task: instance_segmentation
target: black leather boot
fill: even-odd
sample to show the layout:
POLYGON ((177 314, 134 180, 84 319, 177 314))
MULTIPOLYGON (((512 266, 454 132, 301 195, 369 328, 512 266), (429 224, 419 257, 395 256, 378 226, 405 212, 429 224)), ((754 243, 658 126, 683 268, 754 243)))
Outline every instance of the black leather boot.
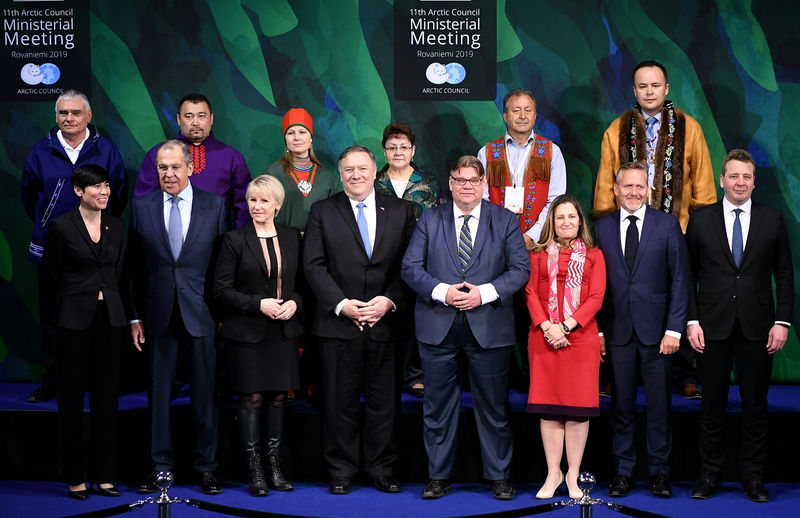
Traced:
POLYGON ((289 491, 293 489, 292 484, 286 480, 282 471, 280 464, 280 448, 283 426, 284 407, 270 406, 267 411, 267 452, 268 472, 267 477, 269 485, 275 490, 280 491, 289 491))
POLYGON ((251 409, 239 408, 237 411, 237 417, 239 424, 240 439, 245 452, 248 468, 248 475, 249 491, 252 496, 265 496, 269 493, 262 463, 261 451, 260 428, 261 409, 251 409))

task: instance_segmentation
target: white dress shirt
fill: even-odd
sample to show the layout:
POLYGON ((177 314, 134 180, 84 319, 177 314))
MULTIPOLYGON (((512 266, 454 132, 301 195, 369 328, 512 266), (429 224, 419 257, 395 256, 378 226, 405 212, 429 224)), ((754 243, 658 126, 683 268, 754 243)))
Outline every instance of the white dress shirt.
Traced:
MULTIPOLYGON (((481 206, 480 203, 468 213, 471 216, 467 224, 471 234, 473 246, 481 236, 478 235, 478 230, 480 218, 481 206)), ((486 283, 477 286, 481 297, 481 305, 493 302, 499 298, 499 296, 494 286, 490 283, 486 283)), ((436 301, 446 305, 446 296, 450 285, 445 283, 440 283, 432 289, 431 298, 436 301)), ((461 230, 464 223, 464 217, 465 213, 459 209, 457 205, 453 202, 453 210, 455 223, 456 249, 458 246, 458 242, 461 230)))
MULTIPOLYGON (((362 202, 348 197, 350 203, 353 211, 354 217, 357 223, 358 217, 358 204, 363 202, 364 206, 363 210, 367 224, 370 243, 370 248, 374 253, 374 248, 376 229, 376 210, 377 210, 374 189, 362 202)), ((345 298, 338 303, 334 309, 335 315, 339 315, 343 306, 351 299, 345 298)), ((393 306, 392 311, 396 310, 396 305, 390 300, 393 306)))
POLYGON ((70 146, 65 139, 61 130, 57 130, 57 137, 72 164, 75 164, 81 151, 83 146, 90 135, 89 129, 87 128, 84 136, 80 143, 75 147, 70 146))
MULTIPOLYGON (((552 142, 550 177, 547 200, 536 221, 525 234, 535 242, 539 239, 550 205, 556 197, 566 192, 567 177, 565 164, 561 150, 556 144, 552 142)), ((512 180, 513 186, 523 186, 524 175, 536 133, 532 131, 526 141, 525 145, 521 146, 506 132, 504 137, 506 152, 506 161, 512 180)), ((487 161, 486 156, 486 145, 479 150, 477 157, 486 170, 487 161)), ((488 184, 483 193, 483 199, 489 200, 488 184)))
POLYGON ((748 199, 745 203, 738 207, 723 197, 722 203, 725 226, 729 249, 732 251, 732 242, 733 228, 736 218, 735 209, 741 209, 742 211, 739 216, 742 233, 743 252, 746 249, 752 210, 752 199, 748 199))
MULTIPOLYGON (((641 242, 641 237, 643 222, 646 212, 646 206, 644 203, 639 209, 632 213, 630 213, 624 209, 620 209, 620 228, 621 246, 624 257, 627 232, 630 222, 627 218, 632 215, 637 217, 636 223, 639 236, 639 242, 641 242)), ((679 339, 681 338, 682 333, 674 330, 666 330, 664 334, 679 339)), ((656 267, 656 265, 651 266, 656 267)))
MULTIPOLYGON (((193 192, 191 183, 188 183, 186 188, 176 195, 179 197, 178 208, 180 212, 182 228, 182 239, 185 241, 190 223, 193 198, 193 192)), ((172 205, 171 199, 172 195, 162 191, 163 195, 163 214, 166 231, 169 232, 169 219, 172 205)))

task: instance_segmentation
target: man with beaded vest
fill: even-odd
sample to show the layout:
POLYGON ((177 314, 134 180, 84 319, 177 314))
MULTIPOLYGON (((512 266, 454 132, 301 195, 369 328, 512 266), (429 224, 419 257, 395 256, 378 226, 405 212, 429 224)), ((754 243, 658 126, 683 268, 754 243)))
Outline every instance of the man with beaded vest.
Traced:
POLYGON ((619 209, 613 190, 616 174, 622 164, 628 162, 646 162, 648 170, 648 184, 650 188, 649 207, 674 215, 679 221, 684 233, 688 223, 690 210, 716 202, 716 191, 711 160, 702 129, 695 119, 674 107, 672 101, 666 100, 669 90, 666 68, 658 61, 643 61, 636 66, 633 73, 633 91, 637 101, 633 109, 626 111, 613 121, 604 134, 601 149, 601 157, 596 181, 593 208, 590 213, 591 219, 596 220, 619 209))
MULTIPOLYGON (((695 119, 674 107, 671 101, 666 100, 669 90, 666 67, 656 61, 643 61, 636 66, 633 73, 633 90, 637 103, 613 121, 604 134, 601 149, 601 156, 596 182, 593 207, 589 218, 596 220, 620 208, 613 191, 616 173, 623 163, 641 161, 647 164, 649 193, 648 205, 654 209, 671 214, 679 220, 682 231, 686 231, 690 211, 716 202, 716 191, 711 160, 702 129, 695 119)), ((673 365, 673 375, 676 388, 686 399, 700 399, 701 393, 697 386, 697 372, 694 366, 695 353, 684 338, 673 365)))
MULTIPOLYGON (((190 147, 193 169, 193 173, 190 179, 192 186, 217 195, 225 199, 229 208, 233 211, 230 216, 237 229, 250 220, 245 193, 251 178, 244 156, 234 148, 216 139, 212 131, 214 118, 210 101, 203 94, 191 93, 184 96, 179 102, 176 117, 180 132, 175 138, 186 143, 190 147)), ((156 167, 156 154, 162 144, 158 144, 148 151, 140 168, 135 187, 134 196, 137 197, 159 189, 159 179, 156 167)))
POLYGON ((483 198, 497 205, 504 206, 517 215, 527 248, 531 249, 538 240, 550 204, 557 196, 566 193, 566 168, 560 148, 550 140, 533 132, 536 115, 536 102, 532 93, 524 89, 515 89, 508 92, 503 98, 503 118, 508 128, 503 137, 488 143, 478 151, 477 159, 485 166, 487 181, 484 189, 483 198))

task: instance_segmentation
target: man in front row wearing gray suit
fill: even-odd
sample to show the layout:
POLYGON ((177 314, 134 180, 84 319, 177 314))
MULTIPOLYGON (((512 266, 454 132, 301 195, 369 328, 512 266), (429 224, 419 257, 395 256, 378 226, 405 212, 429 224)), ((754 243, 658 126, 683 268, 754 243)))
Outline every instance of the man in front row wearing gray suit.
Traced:
POLYGON ((217 437, 217 421, 213 398, 214 394, 215 351, 214 340, 216 324, 208 306, 205 288, 216 242, 226 229, 226 211, 224 198, 192 187, 188 180, 193 171, 190 151, 186 143, 171 139, 160 146, 156 156, 157 170, 161 189, 133 199, 130 214, 129 245, 129 265, 132 271, 133 306, 130 314, 132 338, 135 348, 147 347, 151 366, 150 408, 151 412, 151 458, 154 470, 138 489, 140 493, 159 492, 155 479, 158 471, 174 469, 170 419, 171 394, 179 358, 190 363, 191 402, 196 428, 196 453, 194 468, 200 475, 202 491, 207 494, 222 493, 222 484, 215 478, 217 437))
POLYGON ((467 359, 485 479, 490 480, 493 497, 507 501, 515 496, 509 478, 512 447, 509 421, 508 382, 511 345, 515 342, 512 305, 513 296, 529 279, 530 263, 517 219, 508 209, 481 200, 486 181, 483 165, 474 156, 462 156, 452 168, 449 181, 453 202, 424 211, 413 234, 403 261, 401 277, 418 294, 415 309, 416 335, 419 342, 425 388, 423 405, 424 421, 424 442, 429 458, 429 482, 421 494, 424 499, 440 498, 451 489, 454 472, 459 413, 461 397, 457 374, 459 356, 463 353, 467 359))

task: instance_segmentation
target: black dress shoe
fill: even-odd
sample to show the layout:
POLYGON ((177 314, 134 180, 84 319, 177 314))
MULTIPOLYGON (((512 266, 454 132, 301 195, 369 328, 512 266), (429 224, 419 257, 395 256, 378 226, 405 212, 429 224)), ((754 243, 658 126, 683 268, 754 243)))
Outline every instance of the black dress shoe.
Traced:
POLYGON ((409 386, 408 392, 415 397, 422 399, 424 398, 424 385, 420 382, 416 382, 409 386))
POLYGON ((401 492, 401 486, 393 477, 389 476, 377 476, 373 481, 374 487, 380 491, 388 493, 392 493, 401 492))
POLYGON ((88 498, 88 490, 84 489, 82 490, 68 490, 68 496, 71 498, 78 500, 87 500, 88 498))
POLYGON ((692 492, 691 497, 694 499, 707 499, 714 495, 719 490, 720 482, 714 478, 705 476, 700 478, 692 492))
POLYGON ((213 472, 208 471, 201 474, 201 487, 203 494, 214 495, 222 493, 223 489, 222 483, 217 479, 213 472))
POLYGON ((491 481, 491 490, 494 498, 498 500, 509 500, 513 499, 515 493, 508 479, 502 479, 498 480, 491 481))
POLYGON ((156 480, 158 475, 158 471, 152 471, 144 481, 140 483, 139 487, 137 489, 137 493, 142 494, 148 494, 160 492, 160 490, 156 484, 156 480))
POLYGON ((632 478, 625 475, 617 474, 611 482, 609 489, 609 496, 614 497, 625 497, 635 486, 635 482, 632 478))
POLYGON ((652 478, 649 485, 649 489, 653 495, 667 498, 671 498, 673 496, 673 492, 669 477, 667 474, 661 473, 652 478))
POLYGON ((113 485, 107 488, 103 488, 98 485, 96 488, 92 487, 91 490, 92 493, 97 494, 101 496, 112 497, 119 497, 121 494, 119 490, 113 485))
POLYGON ((56 387, 45 382, 44 382, 27 397, 27 402, 32 403, 39 403, 49 401, 55 399, 57 395, 56 387))
POLYGON ((431 479, 422 492, 422 499, 437 499, 442 497, 452 489, 452 481, 449 479, 431 479))
POLYGON ((353 484, 351 479, 347 477, 337 477, 332 479, 329 485, 329 494, 344 495, 350 493, 352 489, 353 484))
POLYGON ((769 493, 761 480, 752 480, 743 484, 744 489, 747 496, 752 501, 760 503, 764 503, 769 501, 769 493))

